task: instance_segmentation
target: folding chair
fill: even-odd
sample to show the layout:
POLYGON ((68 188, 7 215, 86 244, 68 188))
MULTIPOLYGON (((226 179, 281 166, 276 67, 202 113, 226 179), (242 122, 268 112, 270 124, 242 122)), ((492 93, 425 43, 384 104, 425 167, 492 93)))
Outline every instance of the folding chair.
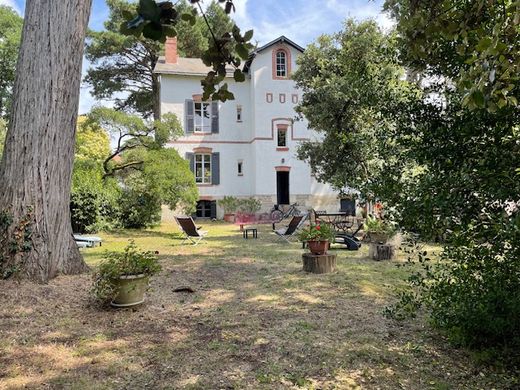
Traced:
POLYGON ((301 215, 299 216, 293 216, 288 226, 280 229, 274 230, 273 231, 277 236, 279 238, 286 241, 286 242, 290 242, 289 238, 294 235, 302 223, 305 217, 305 216, 301 215))
POLYGON ((192 218, 190 217, 174 217, 177 223, 184 234, 185 238, 181 244, 181 246, 184 242, 189 241, 194 245, 196 245, 206 236, 208 232, 199 230, 201 228, 196 226, 192 218))

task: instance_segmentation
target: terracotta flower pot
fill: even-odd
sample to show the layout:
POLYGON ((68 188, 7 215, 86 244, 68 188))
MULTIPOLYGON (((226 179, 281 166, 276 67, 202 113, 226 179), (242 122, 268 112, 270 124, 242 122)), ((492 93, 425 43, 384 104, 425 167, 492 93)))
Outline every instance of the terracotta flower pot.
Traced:
POLYGON ((309 240, 311 241, 307 241, 309 249, 312 254, 318 255, 322 255, 327 253, 327 250, 329 246, 329 241, 327 240, 309 240))
POLYGON ((121 276, 117 282, 117 289, 118 293, 111 303, 112 306, 117 307, 129 307, 138 305, 144 302, 144 295, 148 286, 148 276, 142 274, 138 275, 121 276))
POLYGON ((235 214, 231 213, 227 214, 224 214, 224 221, 231 223, 234 223, 235 221, 235 214))

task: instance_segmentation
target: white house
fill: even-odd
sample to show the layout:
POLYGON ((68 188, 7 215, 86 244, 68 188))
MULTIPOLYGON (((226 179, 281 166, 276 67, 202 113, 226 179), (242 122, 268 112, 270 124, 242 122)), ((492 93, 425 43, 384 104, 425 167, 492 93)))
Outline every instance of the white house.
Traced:
POLYGON ((224 102, 202 102, 202 88, 200 82, 209 70, 200 59, 178 57, 176 38, 166 41, 165 56, 161 57, 155 69, 160 78, 161 113, 172 112, 182 119, 185 135, 167 144, 188 159, 195 174, 200 196, 197 211, 198 217, 215 217, 223 212, 217 207, 216 201, 226 195, 238 197, 254 197, 261 200, 265 212, 277 204, 287 204, 297 202, 302 209, 311 208, 332 212, 340 210, 340 199, 330 186, 319 183, 312 176, 310 166, 296 157, 297 143, 317 136, 308 126, 305 120, 296 121, 294 107, 302 96, 289 76, 296 67, 296 58, 305 50, 282 35, 277 39, 256 50, 244 67, 247 76, 245 82, 236 83, 230 73, 226 81, 236 100, 224 102))

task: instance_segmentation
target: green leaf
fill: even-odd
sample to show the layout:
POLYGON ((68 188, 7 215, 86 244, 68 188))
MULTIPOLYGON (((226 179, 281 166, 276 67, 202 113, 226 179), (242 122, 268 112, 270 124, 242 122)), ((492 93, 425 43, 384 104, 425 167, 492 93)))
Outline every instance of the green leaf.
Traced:
POLYGON ((240 69, 236 69, 234 72, 234 80, 237 82, 244 82, 245 80, 245 75, 240 69))
POLYGON ((246 60, 249 58, 249 52, 246 47, 242 44, 236 44, 235 47, 236 52, 239 56, 241 59, 246 60))
POLYGON ((474 103, 477 107, 484 107, 485 103, 485 97, 482 91, 478 90, 477 90, 472 93, 472 97, 471 98, 474 103))
POLYGON ((250 41, 252 39, 253 35, 253 30, 249 30, 245 32, 244 36, 244 40, 246 41, 250 41))
POLYGON ((154 40, 161 40, 164 36, 162 29, 162 26, 157 24, 151 23, 149 23, 144 26, 143 31, 143 36, 146 38, 154 40))
POLYGON ((141 15, 146 19, 155 22, 159 22, 160 18, 160 8, 159 8, 154 0, 140 0, 139 3, 138 11, 140 15, 141 15))

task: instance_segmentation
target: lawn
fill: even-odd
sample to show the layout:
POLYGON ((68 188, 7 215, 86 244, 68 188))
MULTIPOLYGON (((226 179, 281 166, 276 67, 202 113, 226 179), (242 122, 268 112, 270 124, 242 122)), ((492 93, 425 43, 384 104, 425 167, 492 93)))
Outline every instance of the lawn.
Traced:
POLYGON ((91 275, 61 276, 46 285, 36 285, 25 282, 0 281, 0 388, 135 389, 467 389, 513 388, 516 383, 512 373, 477 364, 469 352, 453 348, 442 336, 430 329, 424 319, 402 322, 386 319, 382 314, 384 307, 392 301, 408 270, 397 265, 404 257, 392 262, 377 262, 368 260, 366 246, 356 253, 337 249, 338 269, 334 274, 320 275, 306 274, 301 269, 301 245, 280 243, 265 226, 259 230, 259 239, 243 239, 236 226, 208 221, 204 226, 210 233, 206 242, 197 246, 182 246, 178 230, 168 223, 157 229, 142 231, 123 231, 103 235, 104 247, 84 250, 85 259, 93 268, 101 261, 104 249, 121 250, 132 237, 141 248, 158 251, 164 270, 153 279, 146 303, 139 308, 120 310, 98 307, 89 296, 91 275), (174 292, 175 287, 190 286, 195 293, 174 292))

